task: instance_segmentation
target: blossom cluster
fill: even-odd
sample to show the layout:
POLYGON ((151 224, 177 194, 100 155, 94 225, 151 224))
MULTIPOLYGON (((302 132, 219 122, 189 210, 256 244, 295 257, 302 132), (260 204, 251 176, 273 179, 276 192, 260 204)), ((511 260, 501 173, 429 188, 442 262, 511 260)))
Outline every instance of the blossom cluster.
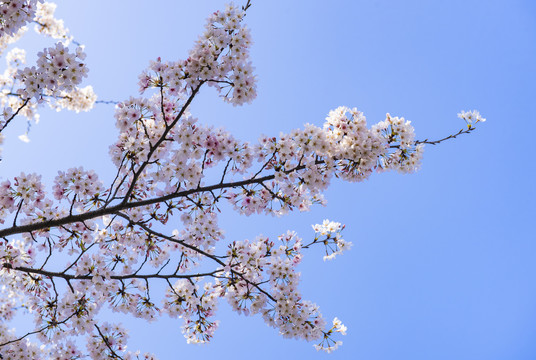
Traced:
POLYGON ((0 36, 0 55, 8 48, 10 44, 17 42, 27 30, 27 26, 26 28, 25 26, 21 28, 13 35, 8 35, 6 34, 2 36, 0 36))
POLYGON ((17 113, 37 122, 39 117, 36 111, 39 104, 44 101, 50 101, 51 106, 57 109, 66 108, 77 112, 90 110, 95 102, 96 97, 91 86, 81 89, 77 87, 88 72, 87 66, 82 62, 85 57, 84 52, 80 46, 73 53, 61 43, 57 43, 54 47, 47 48, 38 54, 37 67, 33 66, 20 69, 19 66, 25 64, 25 51, 18 49, 12 49, 6 58, 9 66, 0 77, 0 103, 3 107, 2 118, 0 122, 0 132, 17 113), (51 102, 54 98, 57 102, 51 102), (13 88, 18 88, 15 92, 13 88))
POLYGON ((300 275, 295 269, 301 258, 301 240, 293 231, 281 237, 285 240, 282 245, 278 245, 264 237, 259 237, 253 242, 233 242, 228 253, 228 260, 227 269, 242 275, 220 283, 223 287, 227 288, 227 298, 233 309, 246 315, 260 313, 267 324, 278 329, 281 335, 290 338, 304 339, 309 341, 323 338, 325 322, 317 306, 309 301, 303 300, 298 289, 300 275), (261 289, 253 285, 266 281, 270 284, 269 296, 261 289))
POLYGON ((216 88, 222 95, 225 101, 237 105, 251 102, 256 96, 256 81, 251 63, 249 59, 249 48, 252 43, 249 29, 241 23, 245 15, 245 11, 233 5, 228 5, 224 11, 217 11, 208 18, 204 33, 200 36, 186 60, 182 61, 164 63, 159 59, 151 64, 150 68, 139 76, 140 92, 152 87, 163 88, 170 96, 178 96, 186 92, 190 89, 196 89, 200 84, 205 83, 216 88))
POLYGON ((72 168, 65 172, 61 171, 58 172, 58 176, 55 178, 53 192, 54 190, 54 196, 57 200, 66 199, 71 193, 73 196, 73 201, 81 202, 82 203, 104 191, 103 184, 98 179, 98 177, 94 171, 86 171, 81 167, 77 168, 72 168))
POLYGON ((484 122, 487 120, 486 119, 482 117, 480 113, 476 110, 471 110, 473 111, 462 111, 458 113, 458 117, 463 120, 466 121, 468 128, 472 128, 476 123, 480 122, 484 122))
POLYGON ((58 111, 65 109, 73 111, 77 113, 82 111, 86 112, 92 109, 97 99, 97 96, 94 91, 92 86, 88 84, 88 86, 81 88, 76 87, 69 91, 61 91, 55 102, 51 102, 50 106, 58 111))
POLYGON ((0 105, 2 108, 2 113, 0 117, 0 129, 3 129, 6 125, 13 117, 14 110, 19 110, 19 114, 24 116, 37 122, 39 121, 39 116, 35 111, 37 104, 30 106, 32 104, 26 104, 26 106, 22 106, 24 102, 18 94, 12 91, 18 82, 16 81, 17 73, 20 66, 26 64, 26 50, 15 48, 8 53, 6 57, 7 67, 2 75, 0 73, 0 89, 2 90, 0 93, 0 105))
POLYGON ((127 341, 126 331, 117 325, 113 325, 108 323, 104 323, 99 327, 97 327, 97 331, 101 334, 97 335, 94 335, 88 343, 87 348, 91 357, 94 358, 113 358, 115 354, 123 352, 126 348, 126 339, 127 341))
POLYGON ((34 18, 38 1, 41 2, 44 0, 6 0, 0 2, 0 37, 15 35, 19 29, 34 18))
POLYGON ((40 33, 51 37, 55 39, 62 39, 67 46, 73 39, 73 37, 68 35, 69 31, 67 28, 65 28, 63 20, 54 18, 54 15, 57 5, 53 3, 45 2, 41 2, 37 4, 37 9, 35 15, 35 24, 36 22, 35 30, 40 33))
POLYGON ((164 311, 171 317, 180 317, 184 319, 183 333, 184 333, 188 343, 203 343, 210 340, 218 326, 219 322, 208 320, 214 315, 218 305, 218 299, 220 295, 217 291, 221 288, 210 283, 205 283, 201 292, 198 285, 191 280, 183 279, 179 279, 174 285, 169 287, 165 295, 165 300, 163 306, 164 311))
POLYGON ((326 255, 323 257, 324 261, 329 260, 333 260, 336 256, 341 254, 352 247, 352 242, 347 241, 342 238, 341 233, 344 227, 341 223, 327 220, 324 220, 322 224, 313 225, 313 229, 315 232, 315 237, 313 243, 318 242, 322 237, 326 237, 322 241, 325 247, 325 251, 326 255))
POLYGON ((61 91, 72 91, 76 85, 80 84, 83 78, 87 76, 87 66, 82 62, 85 58, 85 54, 81 47, 77 48, 75 53, 70 53, 68 49, 62 43, 58 43, 53 47, 47 48, 38 54, 37 67, 26 68, 18 71, 16 77, 23 84, 24 88, 18 91, 23 100, 32 98, 39 99, 46 95, 54 97, 59 95, 61 91))
MULTIPOLYGON (((0 188, 0 204, 5 215, 9 212, 21 212, 28 215, 33 214, 36 209, 42 208, 45 205, 43 200, 45 196, 44 187, 41 181, 41 176, 34 173, 29 174, 21 173, 20 175, 14 178, 14 185, 8 180, 2 182, 0 188)), ((4 223, 4 217, 0 221, 0 222, 4 223)))
MULTIPOLYGON (((37 32, 61 41, 54 46, 46 48, 37 54, 38 58, 36 66, 22 68, 26 61, 26 54, 24 50, 15 48, 6 55, 7 67, 0 77, 0 107, 3 111, 0 115, 0 132, 18 115, 24 116, 30 121, 37 123, 39 119, 38 107, 43 103, 47 103, 56 110, 67 109, 75 111, 90 111, 97 98, 90 85, 83 88, 76 87, 87 75, 88 68, 84 62, 85 54, 81 46, 73 51, 66 46, 74 39, 69 34, 62 21, 54 18, 55 4, 37 0, 29 1, 6 1, 0 2, 1 24, 5 25, 0 33, 0 54, 11 44, 19 40, 27 28, 23 25, 32 20, 36 24, 35 28, 37 32)), ((30 141, 26 133, 18 137, 25 142, 30 141)))
POLYGON ((314 346, 317 351, 322 350, 328 353, 333 352, 331 351, 337 350, 338 347, 342 345, 342 341, 338 340, 333 342, 329 336, 336 332, 342 335, 346 335, 347 327, 343 325, 341 321, 337 318, 334 318, 333 323, 332 321, 333 326, 328 330, 323 339, 321 343, 314 346))
POLYGON ((419 169, 424 149, 424 144, 415 144, 414 137, 414 130, 410 123, 403 118, 393 117, 388 113, 385 120, 376 124, 372 127, 372 131, 382 136, 389 143, 390 147, 395 149, 395 151, 386 156, 382 156, 380 160, 380 165, 382 169, 396 170, 403 173, 410 173, 419 169))

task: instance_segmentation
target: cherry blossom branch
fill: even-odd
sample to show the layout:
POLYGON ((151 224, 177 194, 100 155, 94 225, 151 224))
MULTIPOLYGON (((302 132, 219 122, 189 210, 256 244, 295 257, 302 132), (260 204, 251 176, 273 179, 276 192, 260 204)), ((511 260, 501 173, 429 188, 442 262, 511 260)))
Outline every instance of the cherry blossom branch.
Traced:
MULTIPOLYGON (((5 228, 0 230, 0 237, 4 237, 12 235, 47 229, 67 224, 81 222, 100 217, 105 215, 116 214, 121 211, 163 202, 193 194, 240 187, 254 184, 258 184, 275 179, 275 174, 272 174, 257 178, 252 177, 244 180, 224 183, 220 183, 208 186, 200 186, 193 188, 164 195, 159 197, 131 202, 127 202, 127 200, 133 192, 135 183, 141 174, 140 170, 149 164, 146 160, 136 173, 128 192, 121 203, 113 206, 106 206, 99 209, 83 213, 50 220, 5 228)), ((473 131, 476 128, 471 126, 466 129, 463 129, 456 133, 441 139, 431 141, 427 139, 415 141, 414 144, 428 144, 435 145, 473 131)), ((191 96, 188 101, 174 120, 174 124, 183 115, 186 108, 194 98, 191 96)), ((287 174, 305 169, 306 165, 299 165, 283 172, 287 174)), ((163 135, 155 145, 151 154, 165 140, 163 135)), ((326 162, 321 158, 314 163, 318 165, 326 162)), ((194 91, 196 94, 199 90, 199 86, 194 91)), ((399 147, 393 145, 394 148, 399 147)))
POLYGON ((151 158, 154 153, 163 142, 166 138, 168 134, 171 130, 178 122, 182 117, 186 110, 193 100, 203 84, 206 82, 202 80, 198 85, 193 91, 171 124, 166 127, 162 135, 158 141, 151 148, 147 156, 147 158, 134 173, 132 180, 126 194, 123 199, 123 204, 127 203, 135 187, 137 181, 139 177, 143 172, 147 165, 149 165, 151 158))
MULTIPOLYGON (((56 272, 39 269, 37 269, 21 266, 14 267, 8 263, 4 263, 1 267, 11 270, 13 270, 31 274, 36 274, 52 278, 61 278, 67 281, 80 280, 91 280, 95 277, 100 275, 74 275, 66 274, 63 272, 56 272)), ((222 271, 218 269, 211 272, 191 274, 189 275, 181 275, 175 273, 166 275, 157 274, 145 274, 147 275, 139 274, 115 275, 111 275, 109 279, 116 280, 141 279, 145 280, 154 278, 159 279, 181 279, 179 278, 189 279, 199 277, 207 277, 209 276, 214 277, 222 271)))
POLYGON ((29 332, 22 336, 16 339, 12 340, 2 343, 0 343, 0 347, 1 347, 20 341, 29 336, 35 334, 40 333, 46 330, 59 325, 64 324, 68 321, 74 316, 80 313, 78 312, 80 311, 76 311, 63 320, 59 322, 55 321, 52 321, 52 323, 47 325, 40 329, 29 332))
MULTIPOLYGON (((105 207, 84 213, 72 215, 57 219, 52 219, 46 221, 11 227, 0 230, 0 237, 42 230, 67 224, 77 223, 111 214, 116 214, 121 211, 154 204, 197 193, 208 192, 215 190, 230 188, 236 188, 241 186, 254 184, 274 179, 276 175, 266 175, 266 176, 254 179, 247 179, 245 180, 198 187, 191 189, 165 195, 160 197, 132 202, 121 203, 115 206, 105 207)), ((288 173, 299 170, 304 169, 305 165, 301 165, 288 171, 288 173)))
MULTIPOLYGON (((158 232, 152 229, 145 225, 138 222, 132 222, 125 214, 118 213, 118 215, 126 219, 131 223, 140 227, 147 232, 161 238, 171 242, 177 243, 198 253, 214 261, 225 268, 226 264, 217 257, 206 252, 197 247, 190 245, 183 241, 179 240, 158 232)), ((259 284, 249 281, 243 274, 231 268, 231 273, 232 273, 238 276, 249 284, 253 286, 263 293, 269 298, 274 301, 277 301, 267 292, 261 288, 259 284)), ((221 272, 221 270, 217 270, 213 273, 221 272)))
POLYGON ((28 98, 26 99, 25 99, 23 103, 10 117, 0 128, 0 134, 7 126, 19 113, 28 103, 31 100, 28 98))
POLYGON ((119 359, 124 360, 124 359, 115 352, 111 346, 108 340, 108 337, 103 334, 97 324, 94 324, 94 325, 98 332, 100 337, 101 337, 107 347, 110 351, 112 356, 119 359))
POLYGON ((461 129, 460 131, 455 134, 450 135, 444 138, 438 140, 430 141, 427 139, 420 141, 421 140, 415 141, 415 145, 421 144, 425 144, 436 145, 450 139, 454 139, 463 134, 467 134, 475 130, 475 127, 474 127, 470 125, 469 124, 467 129, 461 129))

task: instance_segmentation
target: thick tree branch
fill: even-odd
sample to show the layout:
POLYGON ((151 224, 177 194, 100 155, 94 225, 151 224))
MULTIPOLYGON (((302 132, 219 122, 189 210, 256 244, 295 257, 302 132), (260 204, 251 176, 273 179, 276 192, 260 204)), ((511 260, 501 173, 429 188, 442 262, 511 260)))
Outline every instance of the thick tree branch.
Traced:
MULTIPOLYGON (((111 214, 116 214, 122 211, 163 202, 197 193, 208 192, 221 189, 234 188, 259 183, 266 181, 273 180, 276 175, 266 175, 266 176, 254 179, 253 178, 235 182, 221 183, 209 186, 203 186, 177 192, 154 198, 133 202, 121 203, 114 206, 106 207, 80 214, 66 216, 62 218, 49 220, 30 224, 11 227, 0 230, 0 237, 48 229, 54 227, 81 222, 111 214)), ((302 165, 288 171, 288 173, 299 170, 306 168, 302 165)))
MULTIPOLYGON (((12 267, 11 264, 5 263, 3 267, 10 270, 19 271, 30 274, 37 274, 51 278, 60 278, 67 281, 80 280, 92 280, 96 275, 73 275, 62 272, 56 272, 20 266, 16 267, 12 267)), ((210 276, 214 277, 216 274, 221 272, 221 270, 216 270, 209 272, 186 275, 172 274, 164 275, 156 273, 157 274, 138 274, 116 275, 109 276, 113 280, 118 280, 141 279, 145 280, 154 278, 159 279, 171 279, 205 277, 210 276)))

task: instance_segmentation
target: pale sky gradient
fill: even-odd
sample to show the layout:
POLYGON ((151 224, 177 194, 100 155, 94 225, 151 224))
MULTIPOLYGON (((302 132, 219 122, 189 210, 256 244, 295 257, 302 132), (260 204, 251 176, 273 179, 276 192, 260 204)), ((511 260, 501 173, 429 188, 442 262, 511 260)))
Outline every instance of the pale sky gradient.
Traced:
MULTIPOLYGON (((329 206, 280 218, 223 214, 220 223, 226 232, 226 241, 255 238, 260 233, 274 237, 292 228, 305 239, 313 235, 310 225, 326 218, 347 224, 344 237, 355 244, 351 251, 334 261, 323 263, 320 251, 307 252, 301 268, 303 296, 318 304, 327 319, 339 317, 348 328, 342 348, 330 355, 316 352, 309 343, 281 338, 274 329, 268 328, 259 317, 246 318, 230 312, 222 301, 220 312, 221 325, 212 344, 204 346, 187 345, 180 331, 181 320, 166 320, 148 325, 142 321, 124 322, 132 327, 129 348, 155 352, 162 359, 275 359, 341 359, 528 360, 536 358, 536 308, 535 161, 533 157, 536 68, 536 3, 529 0, 374 1, 314 1, 254 0, 246 21, 253 35, 252 59, 258 75, 258 97, 253 104, 235 108, 219 100, 214 90, 204 90, 191 109, 201 122, 225 127, 241 139, 256 140, 261 133, 276 136, 308 122, 321 126, 328 111, 342 105, 362 110, 371 124, 384 119, 386 112, 411 120, 419 139, 444 137, 461 129, 465 123, 455 116, 461 110, 478 109, 487 121, 473 133, 425 150, 422 170, 413 175, 377 174, 364 183, 351 184, 334 181, 326 195, 329 206)), ((84 84, 92 84, 101 100, 120 100, 137 95, 137 77, 151 59, 175 60, 185 58, 211 11, 224 7, 225 1, 62 1, 58 1, 57 13, 78 41, 86 45, 90 75, 84 84)), ((0 172, 2 178, 17 176, 20 171, 41 173, 50 181, 57 171, 80 165, 96 170, 105 181, 111 179, 113 166, 108 158, 108 147, 116 137, 112 105, 99 105, 89 114, 43 111, 40 124, 32 126, 29 145, 16 139, 27 127, 23 120, 7 129, 0 172)), ((35 51, 52 43, 31 34, 24 42, 35 51)))

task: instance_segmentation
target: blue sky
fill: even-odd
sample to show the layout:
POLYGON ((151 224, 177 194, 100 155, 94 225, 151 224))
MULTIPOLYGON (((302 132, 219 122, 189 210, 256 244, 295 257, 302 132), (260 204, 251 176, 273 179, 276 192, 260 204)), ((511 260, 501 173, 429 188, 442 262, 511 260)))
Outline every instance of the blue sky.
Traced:
MULTIPOLYGON (((189 358, 315 358, 383 360, 392 359, 536 359, 536 236, 533 229, 536 167, 532 152, 536 73, 536 7, 533 1, 416 1, 254 1, 246 19, 253 36, 252 58, 258 77, 258 97, 252 105, 233 107, 220 101, 213 90, 203 91, 191 108, 202 122, 225 127, 241 139, 254 140, 261 134, 277 135, 308 123, 321 125, 329 110, 344 105, 362 110, 371 124, 384 119, 386 112, 412 120, 418 139, 436 139, 460 130, 465 124, 455 116, 461 110, 478 109, 488 120, 473 133, 425 150, 422 170, 413 175, 379 174, 364 183, 351 184, 334 181, 326 195, 329 205, 278 219, 258 216, 246 217, 223 213, 220 221, 228 240, 252 238, 261 233, 274 237, 292 228, 305 239, 313 235, 310 225, 327 218, 347 224, 344 237, 354 243, 352 250, 333 262, 323 263, 320 252, 306 253, 301 269, 303 296, 319 304, 327 320, 337 316, 350 328, 341 348, 331 355, 318 354, 309 343, 283 339, 257 317, 247 318, 231 313, 223 302, 220 311, 221 326, 212 343, 206 346, 187 345, 180 331, 181 321, 164 320, 153 324, 126 322, 131 328, 130 348, 155 352, 162 359, 189 358)), ((152 59, 176 60, 186 57, 209 13, 224 6, 225 1, 166 1, 154 2, 68 1, 58 1, 57 13, 78 41, 85 44, 91 74, 85 83, 93 85, 101 100, 121 100, 137 94, 137 76, 152 59)), ((16 176, 20 171, 36 171, 51 180, 58 170, 80 165, 96 170, 104 180, 112 177, 107 147, 116 139, 112 106, 100 105, 88 114, 42 112, 41 122, 31 129, 29 145, 15 138, 27 127, 23 120, 7 129, 0 172, 3 178, 16 176)), ((30 34, 22 44, 36 50, 50 43, 30 34)))

